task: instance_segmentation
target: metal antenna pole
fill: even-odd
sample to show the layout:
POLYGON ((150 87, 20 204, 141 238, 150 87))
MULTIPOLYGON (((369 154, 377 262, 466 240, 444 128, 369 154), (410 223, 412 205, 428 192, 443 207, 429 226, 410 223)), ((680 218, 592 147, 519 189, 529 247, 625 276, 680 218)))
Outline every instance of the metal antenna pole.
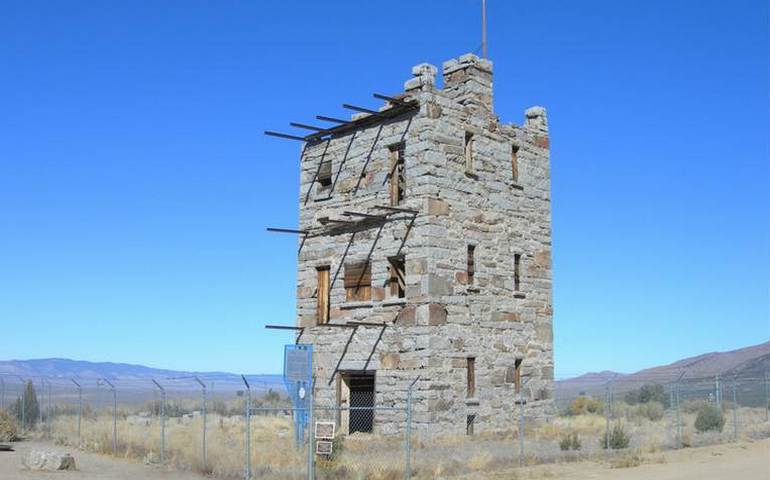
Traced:
POLYGON ((206 385, 196 376, 192 377, 201 385, 202 389, 202 417, 203 421, 202 440, 202 451, 203 465, 205 471, 207 467, 207 453, 206 434, 207 430, 206 421, 206 402, 207 392, 206 385))
POLYGON ((242 380, 246 387, 246 396, 245 419, 246 423, 245 433, 246 437, 245 446, 246 450, 245 455, 245 470, 244 474, 245 480, 249 480, 251 477, 251 391, 250 386, 244 375, 241 375, 242 380))
POLYGON ((487 51, 487 35, 486 33, 487 29, 487 25, 486 0, 482 0, 482 55, 485 60, 488 56, 487 51))
POLYGON ((82 387, 78 382, 71 378, 72 383, 75 384, 78 390, 78 415, 77 426, 78 448, 81 444, 81 429, 82 407, 82 387))
POLYGON ((160 400, 160 407, 159 411, 161 427, 160 459, 160 463, 163 464, 165 463, 165 412, 166 394, 165 390, 155 379, 151 379, 154 384, 160 392, 161 399, 160 400))

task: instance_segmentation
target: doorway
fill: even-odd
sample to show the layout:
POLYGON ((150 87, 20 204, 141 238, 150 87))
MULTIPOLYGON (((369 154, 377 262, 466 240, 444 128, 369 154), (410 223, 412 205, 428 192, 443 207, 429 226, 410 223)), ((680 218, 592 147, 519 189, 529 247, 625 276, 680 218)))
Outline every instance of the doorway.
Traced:
POLYGON ((340 380, 338 384, 338 404, 341 409, 340 422, 340 429, 350 434, 357 432, 368 433, 373 432, 375 397, 375 371, 360 371, 358 372, 343 372, 340 376, 340 380))

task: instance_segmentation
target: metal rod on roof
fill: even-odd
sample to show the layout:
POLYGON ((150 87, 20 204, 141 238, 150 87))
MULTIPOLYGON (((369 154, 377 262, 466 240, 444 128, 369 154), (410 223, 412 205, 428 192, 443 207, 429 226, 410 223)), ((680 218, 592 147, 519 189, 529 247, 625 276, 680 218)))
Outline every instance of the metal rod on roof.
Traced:
POLYGON ((345 324, 347 325, 354 326, 372 326, 381 327, 385 327, 388 325, 384 322, 381 323, 365 322, 349 321, 345 324))
POLYGON ((293 122, 290 122, 290 126, 298 128, 301 128, 318 132, 326 132, 328 129, 320 127, 305 124, 293 122))
POLYGON ((288 330, 304 330, 304 327, 291 326, 285 325, 265 325, 266 330, 267 329, 288 330))
POLYGON ((381 115, 381 112, 348 104, 343 104, 342 107, 351 110, 355 111, 369 114, 377 116, 381 115))
POLYGON ((288 139, 303 141, 306 141, 305 137, 302 137, 278 132, 270 131, 264 131, 265 135, 288 139))
POLYGON ((324 121, 342 124, 351 124, 354 123, 348 120, 344 120, 331 117, 317 115, 316 119, 324 121))

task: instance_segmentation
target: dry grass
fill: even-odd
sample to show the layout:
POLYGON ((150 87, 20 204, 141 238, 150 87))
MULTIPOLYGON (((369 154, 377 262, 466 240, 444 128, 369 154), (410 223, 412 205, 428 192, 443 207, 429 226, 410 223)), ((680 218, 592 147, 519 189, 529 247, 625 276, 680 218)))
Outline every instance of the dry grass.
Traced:
MULTIPOLYGON (((580 461, 588 459, 604 461, 613 468, 629 468, 645 463, 658 463, 664 461, 661 452, 676 446, 676 432, 671 414, 656 422, 643 417, 631 417, 621 419, 632 441, 628 449, 608 452, 601 449, 600 440, 606 428, 605 418, 595 414, 559 417, 529 425, 525 433, 525 465, 580 461), (562 452, 558 442, 567 434, 577 433, 581 441, 581 450, 562 452)), ((482 473, 509 471, 519 465, 517 431, 472 436, 427 436, 416 430, 413 436, 413 469, 416 478, 473 477, 482 473)), ((166 462, 172 468, 209 473, 220 478, 243 478, 245 452, 245 422, 242 416, 226 417, 211 413, 207 425, 208 465, 202 463, 202 418, 168 418, 166 425, 166 462)), ((402 478, 405 461, 403 435, 390 436, 355 434, 335 442, 335 452, 331 459, 317 461, 317 478, 322 479, 357 479, 388 480, 402 478)), ((308 452, 295 449, 291 417, 285 415, 263 416, 252 417, 251 458, 254 477, 262 479, 303 479, 308 452)), ((118 420, 118 445, 117 456, 156 464, 160 458, 160 424, 158 419, 121 416, 118 420)), ((82 449, 112 455, 112 415, 98 412, 82 422, 82 449)), ((686 447, 733 441, 732 414, 727 412, 727 424, 723 432, 698 433, 693 426, 696 414, 683 413, 681 417, 683 426, 682 438, 686 447)), ((741 408, 738 414, 741 440, 770 437, 770 423, 765 422, 764 410, 741 408)), ((74 445, 77 441, 75 416, 61 415, 55 419, 54 436, 60 443, 74 445)))

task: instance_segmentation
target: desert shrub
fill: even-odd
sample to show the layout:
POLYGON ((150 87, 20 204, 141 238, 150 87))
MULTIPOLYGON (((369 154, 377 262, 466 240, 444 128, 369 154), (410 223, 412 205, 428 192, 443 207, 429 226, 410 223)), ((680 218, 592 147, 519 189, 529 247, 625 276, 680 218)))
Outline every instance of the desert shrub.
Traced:
POLYGON ((704 404, 698 411, 694 426, 698 432, 717 431, 721 432, 725 423, 725 419, 721 410, 712 404, 704 404))
POLYGON ((571 433, 573 434, 568 434, 564 437, 562 439, 559 444, 561 451, 577 450, 581 450, 581 442, 579 437, 577 433, 571 433))
POLYGON ((651 421, 657 421, 663 418, 664 414, 664 406, 662 403, 655 401, 651 401, 649 402, 643 403, 637 406, 637 412, 639 416, 647 419, 651 421))
POLYGON ((28 380, 23 393, 11 406, 11 414, 20 422, 24 421, 27 427, 33 426, 37 423, 39 416, 39 404, 33 382, 28 380))
POLYGON ((18 440, 18 433, 15 418, 7 412, 3 410, 0 410, 0 441, 7 442, 12 442, 18 440))
POLYGON ((625 396, 625 401, 630 405, 642 404, 652 402, 657 402, 665 406, 668 400, 668 399, 665 393, 664 386, 659 384, 644 384, 640 389, 629 391, 625 396))
POLYGON ((591 397, 583 396, 578 396, 569 405, 567 413, 570 415, 582 415, 590 413, 594 414, 599 413, 603 410, 604 404, 599 400, 591 397))
POLYGON ((710 404, 707 400, 699 399, 693 400, 686 400, 681 403, 681 409, 683 413, 688 414, 696 414, 705 406, 710 404))
POLYGON ((626 433, 622 423, 616 423, 609 432, 609 442, 608 441, 607 432, 605 432, 600 441, 601 443, 601 448, 606 449, 609 443, 609 448, 615 450, 628 448, 630 441, 630 436, 626 433))

